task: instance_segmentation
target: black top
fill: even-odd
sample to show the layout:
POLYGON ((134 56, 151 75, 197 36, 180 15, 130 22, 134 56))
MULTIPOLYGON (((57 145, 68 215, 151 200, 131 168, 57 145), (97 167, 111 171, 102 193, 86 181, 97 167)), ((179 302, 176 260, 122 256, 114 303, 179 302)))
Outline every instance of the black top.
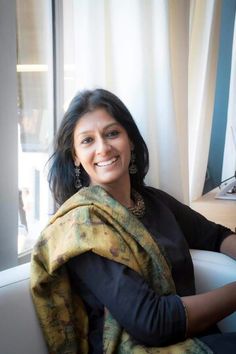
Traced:
POLYGON ((218 251, 221 243, 232 231, 222 226, 209 221, 201 215, 162 191, 149 187, 144 187, 141 193, 145 201, 146 213, 140 220, 163 250, 172 267, 172 273, 178 295, 161 296, 153 291, 148 285, 136 272, 121 264, 104 258, 91 252, 78 256, 67 262, 73 290, 78 291, 84 302, 89 315, 89 339, 90 353, 102 353, 102 342, 104 306, 108 308, 117 321, 140 343, 149 346, 160 346, 183 340, 185 336, 186 324, 185 311, 179 296, 194 295, 195 291, 193 266, 189 250, 191 248, 218 251))

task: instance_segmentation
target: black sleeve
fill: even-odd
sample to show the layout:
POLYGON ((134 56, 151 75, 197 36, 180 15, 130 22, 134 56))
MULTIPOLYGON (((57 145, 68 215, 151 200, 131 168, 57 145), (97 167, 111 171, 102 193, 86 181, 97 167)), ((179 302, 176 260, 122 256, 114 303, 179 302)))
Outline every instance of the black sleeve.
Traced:
POLYGON ((219 252, 222 241, 228 236, 234 232, 228 228, 210 221, 203 216, 186 205, 180 202, 171 196, 166 193, 162 191, 157 190, 153 189, 158 192, 158 196, 164 204, 166 204, 174 215, 188 243, 189 248, 198 249, 209 250, 219 252))
POLYGON ((120 325, 140 343, 149 346, 160 346, 185 339, 186 325, 185 311, 181 299, 176 295, 160 296, 153 291, 141 277, 138 273, 119 263, 112 261, 90 252, 89 252, 74 258, 68 262, 69 268, 78 281, 83 283, 110 312, 120 325))

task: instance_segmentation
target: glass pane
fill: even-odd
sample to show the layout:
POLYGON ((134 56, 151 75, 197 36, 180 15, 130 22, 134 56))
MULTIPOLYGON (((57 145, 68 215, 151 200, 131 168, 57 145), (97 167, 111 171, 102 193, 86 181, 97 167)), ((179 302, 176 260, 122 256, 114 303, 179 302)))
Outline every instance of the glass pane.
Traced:
MULTIPOLYGON (((79 88, 78 78, 76 73, 75 66, 76 47, 74 42, 75 34, 74 22, 74 18, 77 14, 78 8, 74 8, 74 6, 80 8, 84 5, 81 3, 77 4, 77 6, 74 4, 74 0, 63 0, 63 33, 64 41, 63 45, 64 45, 63 57, 64 63, 64 79, 63 84, 64 100, 63 104, 64 110, 66 110, 71 100, 79 88)), ((80 38, 77 40, 80 41, 80 38)))
POLYGON ((50 195, 47 182, 47 170, 45 165, 49 157, 53 134, 53 89, 52 50, 52 20, 51 1, 45 0, 17 0, 17 67, 18 89, 18 104, 19 164, 18 168, 19 202, 18 253, 23 254, 31 249, 40 232, 48 220, 50 205, 50 195))

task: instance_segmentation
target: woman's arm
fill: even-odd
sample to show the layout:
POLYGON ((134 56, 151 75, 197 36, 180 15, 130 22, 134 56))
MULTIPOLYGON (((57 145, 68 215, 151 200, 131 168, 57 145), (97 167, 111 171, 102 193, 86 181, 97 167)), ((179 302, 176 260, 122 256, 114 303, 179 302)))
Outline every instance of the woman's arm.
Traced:
POLYGON ((232 230, 222 225, 217 224, 207 219, 202 215, 192 209, 188 206, 180 202, 168 194, 164 192, 159 190, 151 189, 156 196, 156 198, 166 205, 169 210, 173 213, 178 224, 181 229, 188 244, 189 248, 196 249, 208 250, 213 251, 220 252, 220 247, 223 242, 229 235, 233 234, 232 230))
POLYGON ((143 344, 153 346, 165 345, 184 339, 187 331, 187 336, 191 336, 199 334, 236 310, 236 282, 227 285, 209 292, 202 294, 184 297, 180 298, 175 295, 161 296, 155 293, 141 277, 135 272, 125 266, 109 260, 89 252, 88 253, 74 258, 69 263, 69 267, 72 272, 76 274, 77 281, 82 282, 96 297, 105 307, 107 307, 120 324, 135 338, 143 344), (187 314, 187 322, 184 312, 184 306, 187 314))
POLYGON ((184 297, 181 298, 186 309, 188 319, 187 330, 187 335, 192 336, 203 331, 232 313, 236 311, 236 282, 233 282, 224 286, 203 294, 196 295, 184 297))
POLYGON ((236 259, 236 235, 234 234, 232 234, 230 235, 222 241, 220 248, 220 252, 225 254, 231 257, 236 259))
POLYGON ((90 296, 87 291, 88 290, 96 297, 96 301, 98 301, 106 307, 122 327, 136 339, 139 343, 150 346, 160 346, 184 340, 186 332, 186 313, 180 297, 176 295, 161 296, 153 291, 145 281, 138 273, 123 265, 90 252, 71 259, 68 263, 69 270, 73 276, 75 284, 85 288, 86 292, 86 296, 90 296))

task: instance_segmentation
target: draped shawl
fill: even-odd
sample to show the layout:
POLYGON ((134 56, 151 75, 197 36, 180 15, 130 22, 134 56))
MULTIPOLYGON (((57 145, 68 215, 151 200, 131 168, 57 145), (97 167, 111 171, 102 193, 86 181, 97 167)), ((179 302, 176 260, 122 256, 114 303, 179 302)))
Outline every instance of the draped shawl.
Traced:
MULTIPOLYGON (((170 267, 161 249, 140 221, 123 206, 109 195, 105 190, 98 186, 92 186, 81 190, 65 202, 57 211, 41 234, 33 250, 31 262, 31 293, 49 350, 49 354, 88 354, 88 318, 84 304, 80 297, 71 290, 69 278, 65 264, 69 259, 85 252, 90 251, 114 261, 124 264, 140 274, 154 291, 162 295, 175 294, 175 287, 172 277, 170 267)), ((212 353, 202 342, 196 339, 187 339, 182 342, 162 348, 146 347, 136 342, 119 324, 111 314, 108 309, 104 308, 104 320, 103 341, 104 353, 135 354, 156 353, 167 354, 191 354, 212 353)))

